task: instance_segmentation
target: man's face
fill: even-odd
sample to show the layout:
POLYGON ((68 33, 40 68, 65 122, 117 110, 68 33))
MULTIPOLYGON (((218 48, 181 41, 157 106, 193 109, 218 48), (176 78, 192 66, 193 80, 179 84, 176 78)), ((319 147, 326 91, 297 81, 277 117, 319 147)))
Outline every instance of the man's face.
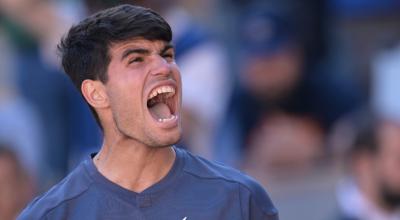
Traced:
POLYGON ((111 59, 107 72, 108 76, 108 80, 105 85, 106 91, 109 101, 114 125, 118 132, 125 136, 135 140, 150 147, 158 147, 169 146, 176 143, 180 139, 181 133, 180 113, 181 103, 181 93, 182 89, 180 73, 174 59, 174 50, 169 43, 162 41, 151 41, 140 38, 114 44, 110 47, 109 52, 111 59))
POLYGON ((377 156, 375 160, 376 168, 375 172, 378 183, 379 190, 383 200, 389 208, 396 208, 400 207, 400 141, 400 126, 396 124, 388 122, 384 122, 380 127, 379 134, 380 149, 377 156))
POLYGON ((286 47, 274 52, 275 53, 263 56, 252 56, 248 57, 241 73, 241 79, 247 89, 254 95, 260 98, 270 100, 276 100, 286 96, 286 95, 292 91, 297 84, 301 76, 301 71, 303 70, 302 55, 299 49, 292 47, 286 47))

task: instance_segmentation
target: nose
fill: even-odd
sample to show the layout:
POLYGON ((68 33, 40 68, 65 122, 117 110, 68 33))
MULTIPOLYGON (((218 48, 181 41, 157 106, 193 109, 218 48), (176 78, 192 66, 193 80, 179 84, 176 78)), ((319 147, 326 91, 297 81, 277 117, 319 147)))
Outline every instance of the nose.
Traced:
POLYGON ((161 56, 157 55, 156 58, 154 58, 151 72, 153 76, 154 75, 167 76, 171 74, 171 64, 161 56))

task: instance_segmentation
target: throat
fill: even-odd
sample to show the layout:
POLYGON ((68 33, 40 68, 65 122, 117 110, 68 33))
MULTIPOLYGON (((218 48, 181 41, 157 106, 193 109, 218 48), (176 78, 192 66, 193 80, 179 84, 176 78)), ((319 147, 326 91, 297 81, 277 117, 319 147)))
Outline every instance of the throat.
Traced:
MULTIPOLYGON (((100 162, 94 158, 94 159, 97 170, 106 178, 112 182, 128 190, 135 192, 140 193, 158 182, 162 179, 167 176, 168 172, 172 169, 176 156, 174 149, 171 147, 164 147, 166 148, 151 149, 147 148, 141 149, 137 149, 134 151, 128 151, 124 150, 124 152, 120 151, 119 155, 115 154, 107 156, 110 159, 106 161, 101 161, 105 157, 100 157, 100 162)), ((126 147, 121 149, 127 149, 126 147)))

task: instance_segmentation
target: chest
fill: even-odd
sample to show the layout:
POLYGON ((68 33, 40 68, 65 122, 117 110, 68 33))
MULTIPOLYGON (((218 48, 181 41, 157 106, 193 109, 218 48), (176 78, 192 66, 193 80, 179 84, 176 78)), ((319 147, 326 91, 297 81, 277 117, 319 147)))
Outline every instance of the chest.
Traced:
POLYGON ((206 219, 211 220, 238 220, 242 219, 242 212, 238 195, 233 193, 228 194, 222 190, 211 191, 203 189, 198 193, 195 189, 187 192, 180 192, 180 190, 171 190, 167 192, 161 192, 161 194, 151 194, 141 195, 131 199, 131 200, 113 195, 97 195, 94 200, 93 197, 89 200, 83 200, 73 203, 66 204, 63 208, 54 211, 48 219, 93 220, 150 220, 202 220, 206 219))

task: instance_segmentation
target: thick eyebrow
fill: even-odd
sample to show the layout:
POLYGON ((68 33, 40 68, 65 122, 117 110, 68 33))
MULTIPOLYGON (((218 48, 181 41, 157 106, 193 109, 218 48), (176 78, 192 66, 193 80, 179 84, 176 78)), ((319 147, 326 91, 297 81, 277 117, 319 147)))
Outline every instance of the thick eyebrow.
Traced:
POLYGON ((174 48, 172 44, 169 43, 165 45, 163 49, 162 49, 160 54, 163 54, 167 51, 172 48, 173 49, 174 48))
MULTIPOLYGON (((150 51, 147 49, 140 48, 136 48, 134 49, 128 49, 124 51, 121 57, 121 61, 123 60, 131 54, 135 53, 145 55, 150 54, 150 51)), ((167 51, 172 48, 174 48, 172 44, 169 43, 164 46, 165 47, 161 50, 160 54, 164 54, 167 51)))
POLYGON ((139 48, 135 48, 137 49, 128 49, 124 51, 121 57, 121 61, 123 60, 131 54, 135 53, 145 55, 150 54, 150 51, 147 49, 139 48))

